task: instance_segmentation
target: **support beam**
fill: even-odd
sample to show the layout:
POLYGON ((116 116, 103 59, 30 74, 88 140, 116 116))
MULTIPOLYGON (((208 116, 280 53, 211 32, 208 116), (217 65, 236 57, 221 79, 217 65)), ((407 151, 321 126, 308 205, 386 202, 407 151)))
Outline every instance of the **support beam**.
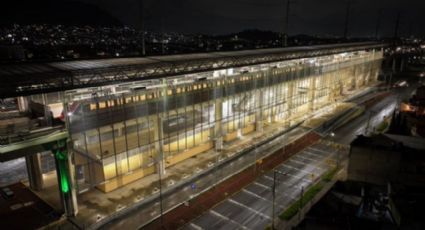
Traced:
POLYGON ((365 65, 367 66, 364 66, 365 71, 364 72, 364 86, 368 85, 371 81, 371 72, 370 74, 371 69, 370 65, 365 65))
POLYGON ((340 86, 337 73, 336 72, 332 72, 334 73, 331 73, 331 81, 332 81, 336 84, 333 84, 329 86, 331 91, 329 94, 329 100, 331 103, 335 103, 339 94, 340 90, 339 88, 340 86))
POLYGON ((34 154, 25 156, 26 165, 27 169, 28 177, 29 184, 31 189, 37 191, 41 191, 43 187, 43 182, 41 166, 40 154, 38 153, 34 154))
POLYGON ((360 75, 361 86, 365 86, 366 84, 366 73, 367 75, 366 71, 366 67, 365 69, 364 65, 361 65, 360 69, 361 77, 360 75))
POLYGON ((286 119, 288 124, 287 126, 289 127, 291 125, 291 121, 290 121, 293 111, 292 112, 293 108, 294 93, 294 89, 295 85, 293 81, 291 81, 287 84, 288 88, 288 94, 286 98, 287 98, 288 116, 286 119))
POLYGON ((359 80, 358 78, 362 76, 359 76, 359 73, 362 74, 362 71, 360 71, 357 69, 361 67, 352 67, 354 68, 353 71, 353 79, 352 83, 353 83, 352 87, 354 90, 358 89, 359 85, 359 80))
POLYGON ((163 118, 159 115, 155 115, 153 121, 154 130, 155 150, 156 150, 158 163, 157 164, 157 173, 161 175, 165 175, 166 171, 165 170, 164 149, 163 134, 163 118))
POLYGON ((23 96, 19 96, 21 97, 17 97, 17 101, 18 107, 19 112, 27 112, 29 107, 28 106, 28 101, 27 97, 23 96))
POLYGON ((315 94, 316 88, 316 76, 314 76, 310 78, 309 91, 309 101, 308 110, 311 112, 315 110, 314 105, 315 94))
POLYGON ((53 117, 52 116, 52 112, 51 112, 49 107, 48 104, 47 94, 46 93, 42 93, 41 95, 42 97, 42 102, 44 110, 44 118, 47 126, 51 126, 52 125, 52 121, 53 117))
POLYGON ((258 105, 255 116, 255 118, 256 124, 255 122, 256 127, 255 128, 257 132, 262 132, 263 130, 263 112, 264 106, 263 104, 264 94, 263 90, 259 89, 261 90, 257 90, 255 96, 256 96, 255 100, 257 101, 257 105, 258 105))
POLYGON ((215 124, 213 133, 214 147, 216 151, 221 151, 223 147, 223 130, 222 123, 223 115, 222 106, 223 108, 222 102, 222 98, 217 98, 215 101, 215 107, 214 105, 215 110, 214 114, 215 120, 215 124))

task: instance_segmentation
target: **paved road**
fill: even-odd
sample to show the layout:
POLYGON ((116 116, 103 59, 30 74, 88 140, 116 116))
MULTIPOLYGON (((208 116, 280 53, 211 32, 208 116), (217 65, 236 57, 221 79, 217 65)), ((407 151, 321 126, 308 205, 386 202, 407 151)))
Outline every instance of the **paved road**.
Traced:
MULTIPOLYGON (((202 215, 185 226, 183 229, 262 229, 271 224, 272 216, 272 196, 273 172, 271 171, 257 179, 239 192, 202 215)), ((328 159, 334 159, 338 151, 323 143, 318 143, 304 150, 291 158, 283 164, 275 168, 286 175, 277 174, 276 201, 276 214, 280 213, 291 204, 294 200, 298 199, 301 193, 301 188, 307 188, 314 183, 317 178, 333 166, 329 164, 328 159)))
POLYGON ((6 186, 14 183, 18 182, 27 178, 27 172, 25 162, 25 158, 19 158, 17 159, 5 162, 0 162, 0 187, 6 186))
MULTIPOLYGON (((170 209, 174 206, 178 205, 189 199, 190 197, 198 194, 202 191, 209 188, 220 181, 233 174, 256 162, 257 159, 261 158, 270 153, 274 152, 288 141, 305 134, 306 129, 299 127, 279 137, 256 148, 255 154, 246 154, 242 156, 235 155, 234 159, 229 159, 217 167, 219 168, 205 168, 193 176, 190 183, 186 183, 181 186, 176 185, 176 187, 168 189, 162 195, 162 207, 164 211, 170 209)), ((135 206, 134 210, 129 210, 128 214, 124 215, 124 218, 118 218, 101 227, 102 229, 119 228, 138 228, 149 222, 151 220, 160 216, 161 206, 160 198, 157 196, 139 206, 135 206)))
MULTIPOLYGON (((256 181, 222 203, 202 215, 185 226, 184 229, 263 229, 271 223, 272 209, 271 189, 273 181, 273 176, 271 172, 256 180, 256 181)), ((286 207, 295 199, 299 196, 301 186, 308 187, 311 183, 308 177, 311 173, 319 175, 326 171, 326 166, 322 164, 317 167, 317 162, 323 162, 323 159, 332 154, 329 147, 315 145, 296 155, 276 169, 288 173, 288 178, 284 178, 277 188, 278 197, 275 203, 278 204, 277 210, 282 210, 286 207)), ((334 131, 335 135, 334 140, 343 144, 349 144, 357 135, 364 134, 368 126, 368 133, 381 123, 384 116, 391 115, 398 102, 409 97, 419 85, 417 78, 409 78, 409 87, 392 89, 392 94, 370 108, 362 115, 345 125, 334 131)))
POLYGON ((413 92, 419 85, 418 78, 409 78, 409 87, 400 88, 392 89, 392 94, 370 108, 367 109, 364 114, 363 114, 347 124, 334 131, 335 135, 334 140, 337 142, 344 144, 350 144, 352 140, 354 140, 357 135, 366 134, 367 124, 369 119, 369 124, 368 133, 369 133, 382 122, 384 116, 392 115, 394 109, 400 101, 404 99, 408 99, 413 92))

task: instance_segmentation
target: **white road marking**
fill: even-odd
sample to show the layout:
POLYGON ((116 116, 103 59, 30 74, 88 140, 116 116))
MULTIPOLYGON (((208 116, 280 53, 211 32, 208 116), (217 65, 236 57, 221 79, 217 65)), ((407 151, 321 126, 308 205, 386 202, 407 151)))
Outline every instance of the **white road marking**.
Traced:
POLYGON ((198 230, 203 230, 203 228, 198 225, 194 224, 196 223, 191 222, 190 225, 192 227, 198 230))
POLYGON ((257 185, 266 189, 271 190, 271 187, 264 185, 256 181, 252 183, 256 185, 257 185))
POLYGON ((259 212, 256 210, 241 203, 232 199, 233 198, 229 198, 228 201, 237 205, 244 208, 249 210, 254 213, 267 219, 271 219, 271 217, 269 217, 269 216, 259 212))
POLYGON ((257 198, 271 203, 272 201, 269 200, 261 196, 257 195, 257 194, 245 189, 246 188, 242 189, 242 191, 253 196, 257 198))
POLYGON ((304 155, 299 155, 293 156, 299 158, 313 162, 317 162, 321 160, 320 159, 316 159, 310 158, 306 156, 305 157, 305 153, 304 155))
POLYGON ((304 155, 307 155, 313 158, 320 159, 324 158, 323 157, 323 156, 313 153, 307 150, 304 150, 304 155))
POLYGON ((230 222, 239 226, 240 228, 245 229, 250 229, 248 228, 233 220, 232 220, 229 218, 213 210, 210 210, 210 213, 221 218, 230 222))

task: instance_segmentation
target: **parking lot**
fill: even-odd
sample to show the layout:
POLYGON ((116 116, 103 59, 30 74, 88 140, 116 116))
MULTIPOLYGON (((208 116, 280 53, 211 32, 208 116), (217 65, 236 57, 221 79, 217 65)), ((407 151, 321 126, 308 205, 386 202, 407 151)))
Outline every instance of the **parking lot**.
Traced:
MULTIPOLYGON (((237 193, 205 213, 185 226, 183 229, 262 229, 271 224, 272 216, 272 204, 273 170, 260 177, 237 193)), ((335 165, 337 155, 339 150, 324 142, 321 142, 310 147, 295 155, 275 169, 282 173, 276 175, 276 195, 275 206, 276 214, 282 213, 289 205, 300 197, 302 190, 304 191, 318 179, 323 174, 335 165)))

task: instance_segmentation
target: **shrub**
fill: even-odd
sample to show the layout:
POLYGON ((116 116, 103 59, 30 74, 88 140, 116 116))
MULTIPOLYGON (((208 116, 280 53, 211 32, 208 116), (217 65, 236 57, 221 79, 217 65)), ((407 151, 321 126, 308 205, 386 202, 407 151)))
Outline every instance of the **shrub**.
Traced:
POLYGON ((296 201, 287 208, 279 217, 280 219, 284 220, 288 220, 290 219, 297 214, 298 210, 302 208, 316 196, 320 191, 323 187, 323 185, 319 183, 319 184, 314 185, 311 187, 303 194, 302 199, 300 199, 296 201))

